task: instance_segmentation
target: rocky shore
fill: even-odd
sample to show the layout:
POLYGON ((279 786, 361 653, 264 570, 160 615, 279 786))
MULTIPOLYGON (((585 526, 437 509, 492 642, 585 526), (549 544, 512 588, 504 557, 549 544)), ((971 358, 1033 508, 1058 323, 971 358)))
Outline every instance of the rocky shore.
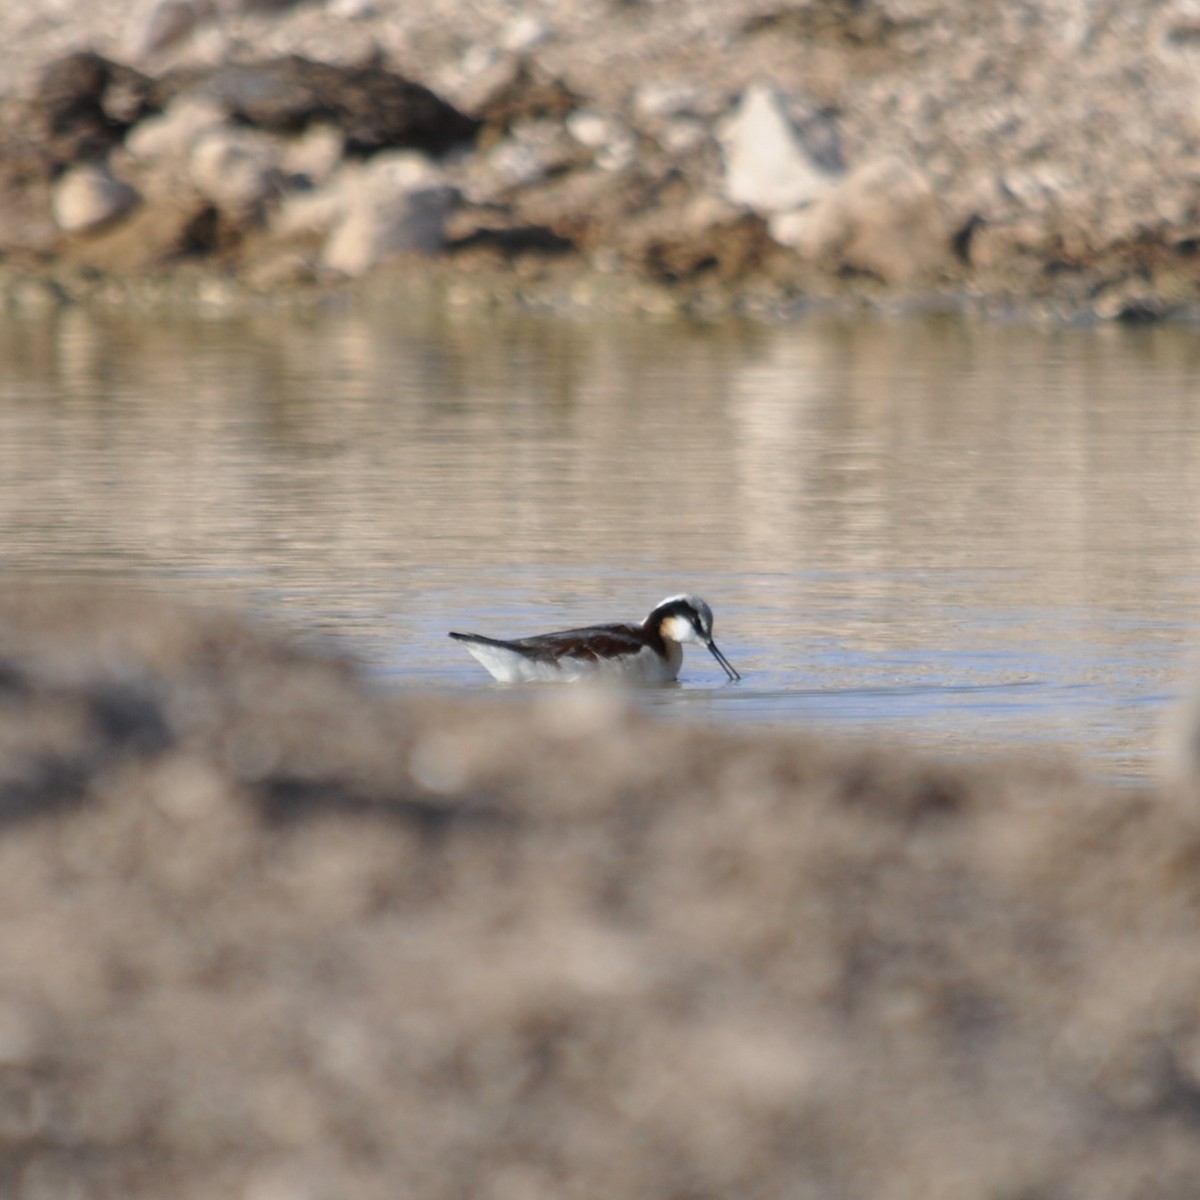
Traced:
POLYGON ((210 301, 403 291, 415 281, 467 301, 515 301, 787 316, 814 304, 957 308, 1058 318, 1143 318, 1192 314, 1200 301, 1200 109, 1195 96, 1200 20, 1185 0, 1133 6, 1070 1, 948 6, 925 0, 574 0, 570 4, 454 1, 420 10, 395 0, 337 0, 307 4, 238 0, 151 0, 138 6, 67 1, 52 8, 10 5, 0 15, 7 94, 0 98, 0 297, 25 308, 95 298, 156 304, 177 296, 210 301))
POLYGON ((1200 950, 1196 877, 1200 820, 1188 794, 1106 790, 1059 766, 936 764, 892 750, 843 749, 812 739, 655 724, 615 697, 575 690, 499 701, 377 695, 343 663, 315 657, 226 615, 186 611, 143 594, 8 588, 0 606, 0 1184, 13 1197, 332 1197, 511 1200, 763 1196, 921 1200, 974 1196, 1114 1200, 1192 1196, 1200 1169, 1200 950))

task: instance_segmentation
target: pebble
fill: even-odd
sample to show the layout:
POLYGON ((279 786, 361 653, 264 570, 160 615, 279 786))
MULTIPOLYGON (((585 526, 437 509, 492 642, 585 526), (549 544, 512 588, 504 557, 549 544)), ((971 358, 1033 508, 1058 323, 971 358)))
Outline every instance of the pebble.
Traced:
POLYGON ((146 119, 133 128, 127 136, 124 147, 140 161, 149 163, 183 159, 200 137, 224 124, 228 115, 224 106, 212 99, 191 95, 183 95, 174 100, 160 115, 146 119))
POLYGON ((433 255, 444 246, 446 217, 462 202, 459 190, 446 182, 445 174, 423 155, 409 150, 378 155, 361 174, 361 185, 344 189, 349 199, 341 220, 332 231, 321 256, 324 266, 352 277, 365 274, 385 259, 404 250, 433 255))
POLYGON ((129 184, 114 177, 105 165, 98 163, 84 163, 70 169, 55 184, 51 200, 53 216, 59 228, 68 233, 86 233, 99 230, 121 218, 133 209, 140 200, 139 192, 129 184))
POLYGON ((279 188, 281 149, 278 139, 257 131, 222 125, 201 136, 193 146, 188 163, 190 181, 199 193, 230 213, 240 215, 251 214, 279 188))

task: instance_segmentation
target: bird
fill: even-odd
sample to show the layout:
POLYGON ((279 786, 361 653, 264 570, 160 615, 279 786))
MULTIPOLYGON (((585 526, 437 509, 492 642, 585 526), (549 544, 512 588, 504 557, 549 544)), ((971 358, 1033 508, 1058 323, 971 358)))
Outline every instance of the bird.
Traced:
POLYGON ((473 633, 449 632, 497 681, 505 683, 606 679, 648 684, 667 683, 676 679, 682 662, 684 644, 695 643, 706 646, 732 682, 742 678, 717 647, 712 637, 713 615, 708 603, 693 594, 668 597, 655 606, 640 625, 622 623, 599 625, 503 641, 473 633))

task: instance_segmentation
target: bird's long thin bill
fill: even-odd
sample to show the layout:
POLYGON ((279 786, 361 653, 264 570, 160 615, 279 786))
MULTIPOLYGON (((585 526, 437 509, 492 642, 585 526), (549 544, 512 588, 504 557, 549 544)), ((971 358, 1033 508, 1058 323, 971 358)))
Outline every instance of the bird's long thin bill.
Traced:
POLYGON ((728 676, 731 680, 738 680, 742 677, 732 666, 714 643, 710 641, 707 646, 714 657, 726 672, 728 676))

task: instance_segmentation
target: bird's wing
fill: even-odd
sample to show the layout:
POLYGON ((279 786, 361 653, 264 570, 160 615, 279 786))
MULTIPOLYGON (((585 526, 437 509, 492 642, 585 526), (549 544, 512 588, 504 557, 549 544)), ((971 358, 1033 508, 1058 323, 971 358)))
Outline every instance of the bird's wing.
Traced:
POLYGON ((552 662, 567 658, 594 662, 603 659, 621 655, 635 654, 645 645, 642 631, 635 626, 609 625, 570 630, 524 638, 508 644, 535 660, 552 662))

